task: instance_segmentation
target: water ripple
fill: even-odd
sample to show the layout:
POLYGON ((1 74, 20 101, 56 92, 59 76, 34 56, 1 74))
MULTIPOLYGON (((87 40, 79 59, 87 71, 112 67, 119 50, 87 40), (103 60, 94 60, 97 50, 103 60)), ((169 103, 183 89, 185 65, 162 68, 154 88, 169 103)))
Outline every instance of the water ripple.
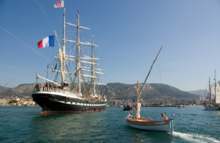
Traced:
POLYGON ((125 118, 128 114, 128 112, 123 112, 121 107, 112 107, 106 108, 106 111, 94 113, 76 114, 65 114, 40 116, 41 107, 0 107, 0 142, 107 142, 150 142, 157 143, 164 142, 162 143, 197 142, 211 142, 218 143, 220 139, 218 132, 220 129, 220 112, 218 111, 210 112, 203 110, 203 107, 188 107, 180 109, 173 107, 168 107, 164 108, 158 107, 155 108, 151 107, 146 107, 142 108, 141 115, 143 117, 147 117, 159 120, 161 119, 160 113, 164 112, 169 118, 175 110, 174 127, 175 132, 172 134, 164 132, 160 132, 144 131, 132 128, 127 125, 125 118))

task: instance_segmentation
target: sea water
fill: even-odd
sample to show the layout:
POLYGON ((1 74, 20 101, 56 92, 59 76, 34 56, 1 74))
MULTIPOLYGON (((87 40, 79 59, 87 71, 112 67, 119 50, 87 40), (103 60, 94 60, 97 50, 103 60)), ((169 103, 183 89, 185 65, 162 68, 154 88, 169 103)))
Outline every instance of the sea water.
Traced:
POLYGON ((206 142, 214 143, 220 142, 220 137, 219 133, 220 129, 220 111, 206 111, 202 106, 194 107, 187 107, 178 109, 177 107, 142 107, 141 113, 141 117, 149 118, 157 120, 161 120, 161 113, 165 113, 170 119, 174 110, 175 113, 174 120, 174 132, 172 133, 163 132, 145 131, 132 128, 126 124, 125 117, 129 114, 135 114, 135 112, 123 112, 121 107, 106 107, 106 111, 102 112, 75 114, 42 115, 40 115, 41 109, 40 107, 17 107, 13 106, 9 107, 0 106, 0 142, 73 142, 130 142, 135 143, 139 142, 160 143, 173 143, 190 142, 194 143, 199 142, 207 143, 206 142))

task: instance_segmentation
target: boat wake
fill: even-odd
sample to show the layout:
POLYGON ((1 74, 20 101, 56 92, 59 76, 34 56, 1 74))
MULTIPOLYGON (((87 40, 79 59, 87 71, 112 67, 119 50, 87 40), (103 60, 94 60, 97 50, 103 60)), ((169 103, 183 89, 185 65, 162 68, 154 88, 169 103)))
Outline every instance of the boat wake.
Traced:
POLYGON ((190 142, 209 143, 209 142, 212 143, 220 143, 220 141, 214 138, 205 136, 205 135, 194 134, 190 134, 177 132, 173 132, 172 135, 178 137, 179 137, 185 140, 190 142))

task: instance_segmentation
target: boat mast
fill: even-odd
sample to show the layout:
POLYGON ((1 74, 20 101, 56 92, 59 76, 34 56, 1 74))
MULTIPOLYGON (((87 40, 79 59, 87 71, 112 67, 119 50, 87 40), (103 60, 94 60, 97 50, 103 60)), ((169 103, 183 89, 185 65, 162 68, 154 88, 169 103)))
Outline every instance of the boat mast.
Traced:
POLYGON ((210 81, 210 77, 209 80, 209 94, 210 92, 209 97, 209 104, 211 101, 211 90, 210 81))
POLYGON ((139 81, 137 81, 137 109, 136 113, 137 111, 136 115, 137 121, 138 119, 138 112, 139 108, 138 110, 139 106, 138 108, 139 98, 141 94, 141 92, 149 76, 154 64, 157 59, 157 58, 159 55, 160 51, 161 51, 163 46, 162 45, 155 59, 152 64, 149 72, 148 73, 147 77, 146 77, 144 82, 140 90, 139 89, 139 81))
POLYGON ((150 74, 154 64, 157 59, 157 58, 159 55, 160 51, 161 51, 163 46, 162 45, 155 59, 152 64, 147 76, 145 79, 145 80, 139 92, 139 95, 138 98, 141 94, 141 92, 150 74))
POLYGON ((65 32, 66 28, 65 19, 65 7, 64 9, 64 15, 63 13, 64 19, 64 24, 63 37, 64 35, 63 39, 64 37, 63 44, 63 48, 64 60, 65 58, 65 52, 66 54, 65 49, 66 42, 65 39, 65 32))
POLYGON ((139 91, 139 81, 137 81, 137 103, 136 108, 137 106, 136 110, 137 108, 136 115, 137 121, 138 119, 138 117, 139 107, 140 109, 139 104, 139 94, 140 96, 139 91))
POLYGON ((61 70, 61 75, 62 79, 61 86, 63 86, 65 81, 65 77, 66 79, 65 74, 65 52, 66 54, 65 49, 66 42, 65 35, 66 24, 65 21, 65 7, 64 10, 64 15, 63 13, 64 21, 63 36, 63 44, 62 49, 63 47, 62 51, 60 48, 59 51, 60 56, 61 70))
POLYGON ((214 78, 215 84, 215 105, 216 103, 216 69, 215 72, 215 80, 214 78))
POLYGON ((94 65, 95 61, 94 57, 95 59, 94 52, 94 38, 92 35, 92 73, 93 79, 92 77, 93 87, 93 94, 94 96, 96 92, 95 85, 95 77, 94 79, 95 75, 95 63, 94 65))
POLYGON ((78 73, 78 82, 79 86, 78 84, 79 87, 78 92, 80 96, 81 94, 81 76, 80 78, 81 74, 81 54, 80 39, 80 25, 79 18, 79 14, 77 11, 77 43, 76 41, 78 52, 78 61, 77 65, 78 73))
MULTIPOLYGON (((65 22, 65 24, 73 26, 76 26, 77 28, 76 33, 77 37, 76 41, 65 39, 65 42, 71 42, 76 43, 76 47, 78 51, 77 50, 78 54, 79 55, 73 56, 68 56, 70 57, 74 57, 73 61, 76 61, 77 64, 76 69, 77 73, 76 71, 76 76, 78 76, 78 93, 80 96, 82 92, 81 89, 81 78, 82 76, 87 77, 92 77, 89 75, 83 75, 81 71, 86 69, 82 69, 81 64, 81 62, 86 63, 92 63, 90 62, 83 61, 80 59, 85 59, 85 57, 81 57, 81 44, 86 45, 92 46, 91 45, 91 43, 87 42, 81 42, 80 39, 80 28, 81 28, 85 29, 90 30, 90 29, 86 27, 80 26, 79 13, 78 11, 77 14, 77 25, 71 23, 65 22)), ((65 48, 64 46, 64 50, 65 52, 65 48)), ((98 45, 93 45, 96 46, 98 45)))

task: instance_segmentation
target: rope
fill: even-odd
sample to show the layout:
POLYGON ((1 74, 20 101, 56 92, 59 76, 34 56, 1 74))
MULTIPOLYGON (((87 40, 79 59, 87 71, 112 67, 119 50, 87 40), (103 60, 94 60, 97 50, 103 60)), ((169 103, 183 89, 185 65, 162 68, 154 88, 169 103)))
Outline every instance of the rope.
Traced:
POLYGON ((25 45, 30 49, 34 51, 34 52, 38 54, 47 60, 47 61, 51 62, 51 61, 41 54, 28 45, 24 42, 11 33, 2 27, 0 25, 1 30, 2 29, 9 34, 19 41, 25 45))
POLYGON ((147 117, 150 119, 150 115, 149 117, 145 108, 144 107, 144 112, 145 112, 147 117))
POLYGON ((208 82, 206 89, 205 95, 204 95, 207 99, 207 89, 209 85, 209 84, 208 82))
POLYGON ((140 97, 141 93, 142 90, 150 74, 154 64, 157 59, 158 56, 163 46, 162 45, 155 59, 152 64, 149 72, 148 73, 147 77, 146 77, 144 82, 139 92, 139 96, 138 99, 140 97))
POLYGON ((160 76, 161 83, 163 83, 162 80, 161 74, 159 66, 159 63, 157 59, 157 64, 160 76))
POLYGON ((52 27, 52 31, 54 28, 54 27, 51 20, 50 19, 48 13, 47 14, 45 10, 44 10, 42 5, 36 0, 34 0, 40 8, 42 12, 43 14, 44 12, 45 17, 48 22, 50 22, 50 23, 52 27))
MULTIPOLYGON (((157 64, 160 77, 161 83, 162 85, 163 83, 162 78, 159 66, 159 63, 157 59, 157 64)), ((164 88, 162 88, 163 98, 164 96, 164 88)), ((165 104, 165 99, 164 101, 164 106, 165 104)))

